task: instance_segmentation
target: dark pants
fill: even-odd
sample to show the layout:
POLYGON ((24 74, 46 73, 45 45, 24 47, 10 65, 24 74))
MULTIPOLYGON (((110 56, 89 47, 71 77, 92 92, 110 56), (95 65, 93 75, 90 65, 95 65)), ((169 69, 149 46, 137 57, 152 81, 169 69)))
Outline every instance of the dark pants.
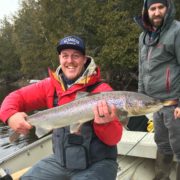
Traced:
POLYGON ((166 155, 175 154, 178 162, 180 162, 180 119, 174 119, 174 112, 175 108, 174 106, 170 106, 168 107, 164 107, 159 111, 154 114, 154 119, 155 137, 155 141, 157 145, 159 151, 164 154, 166 155))
POLYGON ((103 160, 95 163, 91 165, 88 169, 82 170, 71 170, 64 168, 58 163, 54 157, 54 155, 52 155, 40 161, 36 164, 26 173, 21 177, 21 180, 48 180, 52 179, 53 180, 88 180, 92 179, 95 180, 115 180, 116 178, 118 165, 117 165, 116 161, 110 160, 103 160))

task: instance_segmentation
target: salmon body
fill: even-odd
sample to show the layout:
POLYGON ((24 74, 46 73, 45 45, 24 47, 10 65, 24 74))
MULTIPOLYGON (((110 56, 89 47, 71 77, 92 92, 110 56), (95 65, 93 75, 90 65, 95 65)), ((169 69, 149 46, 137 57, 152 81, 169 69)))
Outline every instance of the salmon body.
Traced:
MULTIPOLYGON (((94 119, 93 107, 96 105, 99 100, 106 100, 107 104, 110 105, 114 104, 119 112, 127 115, 127 117, 144 115, 150 113, 157 111, 164 106, 160 101, 152 98, 143 94, 127 91, 108 91, 110 92, 105 92, 93 94, 89 94, 84 96, 64 105, 45 110, 36 113, 32 115, 28 116, 27 120, 30 124, 36 128, 36 136, 41 137, 56 128, 59 128, 75 124, 80 124, 94 119)), ((121 120, 121 116, 119 119, 121 120)))
POLYGON ((47 110, 41 111, 28 117, 27 121, 32 125, 36 127, 36 133, 38 137, 40 137, 55 128, 65 127, 73 124, 82 123, 92 120, 94 117, 93 108, 99 100, 106 100, 108 105, 114 104, 118 111, 126 113, 128 117, 135 116, 145 115, 146 114, 155 112, 164 106, 161 102, 143 94, 138 93, 134 92, 124 91, 111 91, 109 92, 105 92, 94 94, 90 94, 84 97, 82 97, 64 105, 52 108, 47 110), (43 130, 44 128, 44 134, 42 130, 43 130))

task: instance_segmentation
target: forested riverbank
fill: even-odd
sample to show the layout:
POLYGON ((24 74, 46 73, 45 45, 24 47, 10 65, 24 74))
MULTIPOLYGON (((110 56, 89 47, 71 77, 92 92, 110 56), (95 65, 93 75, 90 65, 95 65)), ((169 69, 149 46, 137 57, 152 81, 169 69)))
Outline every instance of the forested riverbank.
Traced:
MULTIPOLYGON (((10 83, 24 79, 41 79, 48 75, 48 67, 55 70, 58 64, 58 59, 56 51, 56 45, 59 39, 67 35, 74 34, 80 36, 85 40, 87 49, 87 54, 94 57, 95 61, 101 66, 103 78, 107 81, 116 89, 121 90, 137 90, 137 80, 138 70, 137 66, 138 60, 138 36, 141 31, 132 18, 141 13, 143 1, 141 0, 133 0, 129 1, 123 0, 85 0, 37 0, 20 0, 20 9, 11 19, 5 18, 0 25, 0 81, 10 83)), ((176 10, 177 8, 176 18, 180 20, 180 1, 175 0, 176 10)))

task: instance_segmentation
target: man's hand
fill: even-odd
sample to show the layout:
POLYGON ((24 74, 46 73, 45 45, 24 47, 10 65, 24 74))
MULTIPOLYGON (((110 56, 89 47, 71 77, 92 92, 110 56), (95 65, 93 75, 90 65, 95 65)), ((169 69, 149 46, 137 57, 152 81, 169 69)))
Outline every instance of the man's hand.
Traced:
POLYGON ((180 107, 177 107, 174 112, 174 115, 175 119, 180 118, 180 107))
POLYGON ((25 118, 27 117, 27 114, 23 112, 17 112, 8 119, 8 124, 15 132, 26 135, 32 127, 26 120, 25 118))
POLYGON ((116 112, 116 107, 114 105, 108 106, 107 102, 104 100, 100 100, 102 101, 98 101, 97 106, 94 107, 93 110, 95 118, 94 117, 94 122, 98 124, 104 124, 112 121, 116 118, 114 117, 117 117, 116 112))

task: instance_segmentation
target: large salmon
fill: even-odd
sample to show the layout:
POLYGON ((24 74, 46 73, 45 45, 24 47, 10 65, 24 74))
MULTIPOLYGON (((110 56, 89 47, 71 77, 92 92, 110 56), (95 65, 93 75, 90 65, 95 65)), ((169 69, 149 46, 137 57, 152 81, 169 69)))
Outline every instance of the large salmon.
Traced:
MULTIPOLYGON (((143 94, 127 91, 112 91, 108 92, 104 92, 95 94, 91 94, 83 93, 82 97, 78 98, 71 102, 64 105, 45 110, 36 113, 27 117, 27 121, 36 128, 36 136, 41 137, 45 135, 54 129, 63 127, 79 123, 83 123, 92 120, 94 117, 93 111, 93 107, 96 105, 99 100, 105 100, 109 105, 114 104, 119 112, 125 114, 129 117, 134 116, 139 116, 158 111, 164 105, 160 101, 152 98, 143 94)), ((14 141, 14 136, 12 136, 10 141, 14 141)))

